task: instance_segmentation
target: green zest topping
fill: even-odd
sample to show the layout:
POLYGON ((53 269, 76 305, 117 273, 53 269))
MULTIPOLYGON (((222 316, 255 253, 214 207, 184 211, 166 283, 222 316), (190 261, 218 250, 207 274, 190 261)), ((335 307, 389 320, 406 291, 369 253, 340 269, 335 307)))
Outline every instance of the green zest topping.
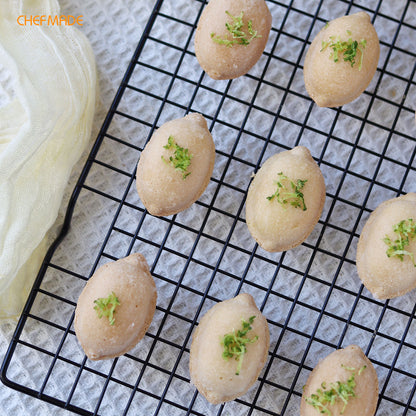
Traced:
MULTIPOLYGON (((350 398, 352 397, 356 397, 355 390, 356 385, 355 376, 355 368, 343 366, 342 367, 349 371, 353 372, 346 382, 333 382, 328 385, 324 382, 321 385, 322 388, 318 388, 316 392, 309 397, 306 398, 305 401, 323 414, 332 415, 331 411, 328 407, 340 402, 344 403, 343 407, 340 414, 343 414, 350 398)), ((367 366, 362 366, 356 375, 360 376, 367 366)))
MULTIPOLYGON (((358 69, 361 70, 362 66, 364 51, 366 44, 366 39, 361 39, 360 41, 354 40, 350 37, 347 41, 341 41, 340 36, 330 36, 329 41, 322 41, 322 45, 321 52, 322 52, 329 47, 332 51, 329 57, 335 61, 333 62, 338 62, 340 58, 340 55, 343 55, 343 60, 350 63, 352 68, 355 64, 358 51, 360 52, 359 63, 358 69)), ((351 31, 347 30, 347 35, 351 37, 351 31)))
POLYGON ((121 304, 113 291, 107 298, 99 298, 94 301, 95 304, 94 309, 97 313, 98 317, 101 319, 103 316, 108 317, 109 323, 112 326, 115 322, 114 314, 116 307, 121 304))
POLYGON ((167 150, 174 149, 174 155, 169 157, 168 161, 162 155, 161 157, 164 162, 169 164, 182 173, 182 178, 184 179, 192 173, 187 171, 188 167, 190 166, 193 155, 189 153, 189 150, 180 146, 174 142, 173 136, 169 136, 167 145, 163 146, 167 150))
POLYGON ((243 16, 243 12, 242 10, 239 16, 235 16, 231 15, 228 11, 224 12, 232 19, 232 23, 225 23, 226 28, 228 32, 232 35, 232 39, 225 39, 215 35, 215 33, 211 33, 211 37, 213 41, 219 44, 231 47, 236 44, 245 46, 249 45, 251 41, 255 38, 259 38, 262 36, 257 35, 257 31, 254 30, 252 26, 252 20, 247 21, 247 28, 245 32, 244 27, 243 16))
POLYGON ((280 204, 284 205, 288 204, 288 203, 296 208, 301 208, 305 211, 307 208, 305 204, 304 197, 303 193, 301 192, 307 180, 303 180, 299 179, 295 182, 291 180, 285 175, 282 172, 278 173, 277 189, 275 193, 265 198, 271 202, 275 197, 280 204))
POLYGON ((416 236, 416 223, 412 218, 407 220, 402 220, 397 224, 393 226, 393 230, 397 237, 394 241, 387 235, 383 240, 388 246, 386 253, 388 257, 397 257, 403 262, 405 254, 410 257, 415 267, 416 265, 413 253, 406 250, 405 249, 416 236))
POLYGON ((257 341, 258 335, 251 339, 246 336, 249 331, 252 330, 251 324, 252 324, 256 316, 251 316, 248 321, 248 322, 242 319, 242 329, 225 335, 221 341, 221 345, 223 345, 224 349, 222 355, 222 357, 226 360, 235 356, 235 358, 238 362, 237 369, 235 374, 239 376, 244 356, 246 352, 246 344, 251 344, 257 341))

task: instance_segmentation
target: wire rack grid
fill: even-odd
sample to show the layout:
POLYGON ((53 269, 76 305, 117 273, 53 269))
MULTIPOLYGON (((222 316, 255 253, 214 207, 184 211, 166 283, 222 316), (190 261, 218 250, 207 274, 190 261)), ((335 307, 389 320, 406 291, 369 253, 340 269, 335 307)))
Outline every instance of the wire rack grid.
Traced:
POLYGON ((261 59, 247 75, 232 81, 213 81, 198 67, 193 48, 194 29, 207 2, 200 0, 158 0, 71 199, 63 231, 47 255, 24 310, 2 366, 1 379, 8 386, 81 415, 298 415, 303 385, 314 365, 335 349, 357 343, 375 365, 381 387, 376 415, 416 415, 416 364, 416 333, 414 293, 388 301, 377 301, 362 285, 355 270, 355 251, 359 233, 372 210, 384 200, 415 190, 415 129, 416 57, 412 40, 416 38, 416 5, 415 1, 267 0, 273 19, 271 35, 261 59), (267 363, 255 385, 241 398, 217 407, 209 404, 190 383, 188 365, 192 332, 205 312, 216 303, 244 292, 252 294, 269 323, 271 342, 267 363), (154 319, 144 339, 131 351, 118 359, 94 362, 87 360, 75 337, 72 320, 77 299, 88 278, 99 265, 136 251, 145 254, 158 288, 158 302, 154 319), (269 253, 261 249, 250 236, 244 218, 245 196, 253 174, 270 155, 298 145, 306 145, 320 166, 326 181, 326 202, 321 219, 308 239, 295 249, 282 253, 269 253), (202 197, 190 209, 171 217, 156 218, 148 214, 135 192, 135 169, 140 153, 156 128, 165 122, 195 111, 205 115, 216 144, 216 163, 211 181, 202 197), (307 95, 303 82, 302 65, 308 45, 327 20, 359 11, 369 12, 380 38, 381 55, 376 75, 367 91, 351 104, 332 109, 318 108, 307 95))

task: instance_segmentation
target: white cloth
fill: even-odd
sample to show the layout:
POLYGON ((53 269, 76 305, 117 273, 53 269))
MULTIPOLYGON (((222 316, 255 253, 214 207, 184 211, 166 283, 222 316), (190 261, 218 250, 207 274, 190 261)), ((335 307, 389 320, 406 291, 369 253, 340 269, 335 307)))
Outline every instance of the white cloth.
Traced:
POLYGON ((16 18, 21 15, 60 15, 59 4, 54 0, 0 0, 1 9, 0 20, 0 62, 10 73, 14 81, 15 95, 6 106, 0 109, 0 316, 11 316, 19 313, 25 300, 46 249, 45 235, 56 219, 65 187, 73 167, 89 142, 95 106, 96 90, 96 73, 94 56, 90 44, 84 35, 73 26, 19 25, 16 18))

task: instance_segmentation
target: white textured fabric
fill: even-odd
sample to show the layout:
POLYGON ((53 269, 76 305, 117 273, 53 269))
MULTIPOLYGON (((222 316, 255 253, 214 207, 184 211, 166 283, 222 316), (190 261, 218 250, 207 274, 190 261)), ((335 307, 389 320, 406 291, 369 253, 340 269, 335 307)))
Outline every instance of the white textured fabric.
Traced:
POLYGON ((0 0, 1 9, 0 22, 0 61, 13 77, 15 96, 0 111, 0 315, 7 316, 18 314, 33 282, 33 271, 38 268, 46 249, 44 238, 48 230, 55 222, 69 176, 74 165, 81 155, 90 139, 95 106, 96 86, 96 73, 94 56, 90 44, 83 34, 73 26, 17 25, 17 17, 21 15, 60 15, 59 4, 54 0, 0 0))

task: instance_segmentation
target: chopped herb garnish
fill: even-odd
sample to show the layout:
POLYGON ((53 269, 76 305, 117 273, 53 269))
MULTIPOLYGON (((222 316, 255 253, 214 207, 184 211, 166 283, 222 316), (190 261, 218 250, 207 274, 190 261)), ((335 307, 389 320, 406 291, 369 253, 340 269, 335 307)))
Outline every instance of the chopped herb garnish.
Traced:
POLYGON ((169 136, 167 145, 163 146, 164 148, 169 150, 174 149, 174 155, 169 157, 168 161, 162 155, 161 157, 164 162, 169 164, 173 166, 174 168, 182 173, 182 178, 184 179, 192 173, 187 171, 188 167, 190 166, 193 155, 189 153, 189 150, 178 145, 174 140, 173 136, 169 136))
POLYGON ((307 181, 308 180, 304 180, 298 179, 295 182, 291 180, 282 172, 278 173, 277 189, 275 193, 265 198, 271 201, 275 198, 280 204, 284 205, 288 204, 288 203, 296 208, 301 208, 305 211, 307 208, 304 200, 304 196, 302 190, 307 181))
MULTIPOLYGON (((343 414, 351 397, 356 397, 355 390, 356 385, 355 376, 355 368, 347 367, 342 365, 342 367, 349 371, 353 372, 346 382, 336 381, 338 382, 333 382, 328 385, 324 381, 321 385, 321 388, 318 388, 315 393, 311 394, 311 396, 306 398, 305 401, 323 414, 327 414, 328 416, 332 416, 332 413, 329 407, 334 405, 338 402, 343 402, 344 404, 340 414, 343 414)), ((367 366, 362 366, 356 375, 360 376, 367 366)))
POLYGON ((93 310, 96 310, 97 314, 100 319, 104 316, 108 317, 109 323, 112 326, 115 322, 114 314, 116 307, 121 304, 113 291, 107 298, 99 298, 94 301, 95 305, 93 310))
MULTIPOLYGON (((343 60, 350 63, 352 68, 356 62, 357 54, 359 51, 359 64, 358 69, 361 70, 362 66, 364 51, 366 44, 366 39, 361 39, 360 41, 354 40, 350 37, 347 41, 341 41, 340 36, 330 36, 329 41, 322 41, 322 45, 321 52, 323 52, 328 46, 331 50, 330 58, 334 60, 334 62, 338 62, 342 54, 343 60)), ((346 32, 349 37, 353 33, 348 29, 346 32)))
POLYGON ((247 30, 244 29, 243 14, 242 10, 239 16, 234 16, 230 14, 227 10, 225 13, 232 19, 232 23, 226 22, 225 24, 227 31, 232 35, 232 39, 221 38, 215 35, 215 33, 211 33, 211 37, 213 41, 219 44, 231 47, 236 44, 245 46, 249 45, 251 41, 255 38, 260 38, 261 36, 257 34, 257 31, 253 29, 252 20, 247 21, 247 30))
POLYGON ((392 240, 387 234, 383 240, 388 246, 386 253, 388 257, 396 257, 403 261, 405 256, 409 256, 416 268, 416 264, 415 259, 413 253, 405 249, 416 236, 416 222, 412 219, 407 220, 403 220, 393 226, 393 231, 397 236, 396 240, 392 240))
POLYGON ((242 329, 225 335, 221 341, 221 346, 222 344, 224 348, 222 356, 225 360, 235 357, 238 362, 236 371, 235 375, 239 375, 241 369, 244 356, 246 352, 246 345, 251 344, 257 341, 258 335, 251 339, 246 336, 249 331, 253 329, 251 326, 256 316, 251 316, 248 321, 248 322, 242 319, 242 329))

